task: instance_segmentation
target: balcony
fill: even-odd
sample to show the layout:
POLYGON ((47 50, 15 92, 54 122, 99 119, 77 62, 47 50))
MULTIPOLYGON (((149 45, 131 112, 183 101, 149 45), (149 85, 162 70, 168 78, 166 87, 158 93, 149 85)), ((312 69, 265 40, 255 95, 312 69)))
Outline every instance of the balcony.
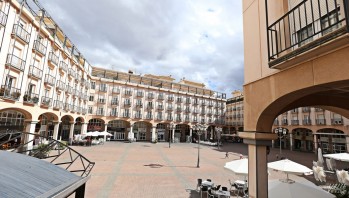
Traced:
POLYGON ((142 119, 142 114, 140 114, 136 113, 134 116, 135 119, 142 119))
POLYGON ((82 108, 82 113, 83 115, 87 114, 87 109, 86 108, 82 108))
POLYGON ((33 51, 34 49, 37 53, 38 52, 39 55, 44 56, 45 56, 46 52, 46 48, 47 49, 45 45, 42 44, 39 40, 35 40, 34 42, 33 51))
POLYGON ((68 70, 68 64, 67 64, 63 61, 61 61, 59 67, 59 69, 65 72, 69 71, 68 70))
POLYGON ((160 121, 163 120, 162 116, 158 116, 157 115, 156 120, 160 121))
POLYGON ((0 25, 4 27, 6 26, 7 16, 3 11, 0 11, 0 25))
POLYGON ((102 98, 98 98, 100 99, 97 99, 97 103, 101 104, 105 104, 106 103, 106 99, 102 98))
POLYGON ((331 119, 332 126, 333 125, 343 125, 343 119, 341 118, 333 118, 335 119, 331 119))
POLYGON ((176 112, 180 112, 178 113, 182 112, 182 109, 181 108, 176 108, 176 112))
POLYGON ((149 92, 148 97, 148 99, 154 99, 154 94, 150 94, 149 92))
POLYGON ((319 125, 326 125, 326 120, 324 119, 316 119, 316 124, 319 125))
POLYGON ((152 120, 153 118, 154 117, 150 114, 147 114, 145 118, 145 119, 152 120))
POLYGON ((274 125, 275 126, 279 126, 279 121, 278 120, 274 120, 273 126, 274 125))
POLYGON ((182 103, 182 98, 177 98, 176 102, 178 103, 182 103))
POLYGON ((190 113, 190 109, 188 108, 187 108, 183 111, 187 114, 190 113))
POLYGON ((173 111, 173 108, 171 107, 167 107, 167 111, 173 111))
POLYGON ((72 92, 72 93, 73 96, 77 96, 78 94, 78 90, 77 89, 73 89, 72 92))
POLYGON ((214 104, 211 102, 207 105, 210 107, 213 107, 214 104))
POLYGON ((191 100, 187 98, 185 103, 187 104, 191 104, 191 100))
POLYGON ((131 106, 131 103, 129 102, 124 102, 124 107, 128 108, 129 107, 131 106))
POLYGON ((132 91, 130 90, 125 90, 124 94, 127 96, 132 96, 132 91))
POLYGON ((54 86, 55 85, 55 81, 56 81, 55 77, 51 76, 53 75, 47 74, 46 73, 44 83, 48 84, 46 85, 54 86))
POLYGON ((63 102, 58 100, 54 100, 53 105, 53 109, 61 109, 63 106, 63 102))
POLYGON ((68 103, 64 103, 63 105, 63 109, 68 112, 69 110, 70 112, 70 104, 68 103))
POLYGON ((137 92, 136 95, 136 97, 143 97, 144 96, 143 92, 137 92))
POLYGON ((117 117, 118 115, 117 111, 111 111, 110 114, 110 116, 114 116, 117 117))
POLYGON ((76 75, 74 70, 71 68, 69 68, 68 73, 68 74, 71 78, 75 78, 75 74, 76 75))
POLYGON ((115 94, 120 94, 120 89, 118 88, 113 87, 112 89, 112 93, 115 94))
POLYGON ((202 110, 201 113, 203 116, 206 112, 202 110))
POLYGON ((111 103, 111 105, 118 105, 118 103, 119 105, 118 100, 112 100, 111 103))
POLYGON ((284 126, 287 126, 288 125, 288 121, 287 120, 283 120, 281 124, 284 126))
POLYGON ((7 57, 6 62, 6 66, 14 68, 20 71, 24 71, 25 65, 25 61, 22 59, 12 54, 8 54, 7 57))
POLYGON ((182 122, 182 119, 177 117, 176 120, 176 122, 182 122))
POLYGON ((174 97, 169 96, 168 99, 168 101, 172 102, 174 99, 174 97))
POLYGON ((164 100, 164 96, 162 95, 158 95, 158 98, 156 99, 160 100, 164 100))
POLYGON ((130 114, 128 113, 123 113, 122 117, 125 118, 130 118, 130 114))
POLYGON ((324 110, 325 109, 319 108, 315 108, 315 112, 323 112, 324 110))
POLYGON ((195 118, 193 118, 192 122, 195 123, 197 123, 199 121, 195 118))
POLYGON ((149 105, 148 103, 147 108, 149 110, 151 110, 155 107, 153 105, 149 105))
POLYGON ((157 110, 163 110, 165 108, 163 106, 159 106, 158 105, 157 110))
POLYGON ((29 67, 28 76, 36 79, 41 79, 42 77, 43 71, 37 67, 32 65, 29 67))
POLYGON ((36 104, 38 103, 39 99, 39 95, 34 93, 30 93, 27 91, 23 97, 23 102, 27 103, 36 104))
POLYGON ((16 24, 13 26, 12 35, 19 39, 26 44, 28 44, 30 40, 30 34, 21 26, 16 24))
POLYGON ((47 97, 43 96, 42 95, 41 102, 41 106, 48 107, 50 107, 52 104, 52 98, 47 97))
POLYGON ((171 117, 167 117, 167 121, 172 121, 174 119, 171 117))
MULTIPOLYGON (((323 46, 327 45, 329 47, 328 51, 339 47, 331 41, 347 33, 347 29, 345 24, 348 8, 343 6, 343 0, 334 1, 330 0, 313 1, 311 0, 302 0, 297 6, 293 8, 276 21, 267 26, 267 40, 269 67, 281 69, 294 64, 301 61, 300 55, 306 52, 309 52, 318 55, 321 50, 318 46, 323 46), (292 63, 285 65, 279 65, 283 63, 288 60, 292 63)), ((269 13, 267 9, 265 13, 269 13)), ((269 24, 268 19, 266 24, 269 24)))
POLYGON ((194 109, 193 112, 193 114, 198 114, 198 110, 194 109))
POLYGON ((96 113, 96 115, 100 116, 104 116, 104 111, 102 110, 97 110, 96 113))
POLYGON ((198 101, 194 101, 193 105, 198 105, 199 104, 198 101))
POLYGON ((56 87, 58 90, 65 91, 66 86, 65 83, 60 80, 58 80, 57 83, 56 87))
POLYGON ((190 118, 189 117, 185 117, 184 123, 185 122, 190 122, 190 118))
POLYGON ((303 107, 302 110, 303 113, 309 113, 310 111, 310 107, 303 107))
POLYGON ((143 104, 139 103, 137 105, 136 103, 136 108, 142 108, 143 106, 143 104))
POLYGON ((101 92, 107 92, 107 87, 105 86, 100 86, 98 90, 101 92))
POLYGON ((201 102, 202 107, 203 106, 206 106, 206 103, 205 102, 201 102))
POLYGON ((48 58, 49 63, 52 63, 52 65, 57 66, 58 66, 59 58, 59 57, 52 52, 50 52, 48 58))
POLYGON ((291 120, 291 125, 299 125, 299 120, 291 120))
POLYGON ((72 92, 73 88, 71 86, 67 85, 66 88, 66 92, 70 94, 72 94, 73 90, 72 92))
POLYGON ((14 100, 18 100, 21 95, 20 91, 21 90, 13 87, 9 87, 8 85, 2 85, 0 89, 0 97, 5 99, 14 100))
POLYGON ((311 125, 312 123, 310 119, 303 119, 302 122, 303 125, 311 125))

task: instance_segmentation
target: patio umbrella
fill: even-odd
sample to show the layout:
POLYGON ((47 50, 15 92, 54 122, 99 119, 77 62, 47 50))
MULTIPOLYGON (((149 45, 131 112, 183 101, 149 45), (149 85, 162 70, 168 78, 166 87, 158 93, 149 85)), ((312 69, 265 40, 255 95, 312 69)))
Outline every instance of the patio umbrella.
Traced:
POLYGON ((87 131, 86 136, 91 136, 96 137, 100 135, 100 132, 96 131, 92 132, 88 132, 87 131))
POLYGON ((281 171, 287 174, 287 181, 288 179, 288 174, 302 175, 305 174, 312 174, 312 170, 305 166, 287 159, 283 159, 285 160, 281 160, 268 163, 268 168, 277 171, 281 171))
POLYGON ((287 182, 279 180, 270 180, 268 183, 268 197, 271 198, 296 198, 300 197, 313 198, 335 198, 336 196, 324 190, 320 187, 303 178, 301 179, 303 180, 299 181, 287 182))
POLYGON ((245 159, 234 160, 226 163, 224 167, 225 168, 233 172, 237 175, 242 175, 246 176, 248 173, 248 160, 247 158, 243 158, 245 159))
POLYGON ((110 133, 105 131, 101 132, 100 131, 99 135, 108 136, 114 136, 110 133))
POLYGON ((322 154, 322 150, 319 146, 318 151, 318 163, 322 164, 320 165, 323 166, 324 162, 323 155, 322 154))
POLYGON ((333 154, 328 154, 322 155, 326 158, 330 158, 341 161, 349 162, 349 154, 347 153, 335 153, 333 154))

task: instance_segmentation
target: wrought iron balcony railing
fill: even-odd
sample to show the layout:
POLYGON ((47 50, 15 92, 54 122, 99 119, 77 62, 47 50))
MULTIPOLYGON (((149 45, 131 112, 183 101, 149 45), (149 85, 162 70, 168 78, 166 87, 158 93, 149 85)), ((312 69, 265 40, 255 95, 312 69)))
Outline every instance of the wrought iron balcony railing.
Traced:
POLYGON ((57 83, 56 88, 57 86, 57 89, 64 91, 65 91, 66 87, 65 83, 60 80, 58 80, 57 83))
POLYGON ((67 64, 63 61, 61 61, 59 67, 62 71, 67 72, 68 70, 68 64, 67 64))
POLYGON ((53 104, 53 108, 58 109, 64 108, 63 107, 63 102, 58 100, 54 100, 53 104))
POLYGON ((7 57, 6 61, 6 65, 17 69, 21 71, 24 71, 25 66, 25 62, 24 60, 20 58, 15 55, 11 54, 8 54, 7 57))
POLYGON ((40 42, 39 40, 35 40, 34 43, 33 49, 39 53, 44 56, 46 53, 46 49, 47 49, 45 45, 40 42))
POLYGON ((51 86, 54 86, 55 84, 55 79, 56 81, 55 77, 49 74, 47 74, 46 73, 44 82, 51 86))
POLYGON ((7 15, 2 11, 0 11, 0 25, 2 26, 6 26, 7 19, 7 15))
POLYGON ((10 87, 7 85, 2 85, 0 88, 0 97, 3 98, 9 99, 12 100, 18 100, 21 95, 20 90, 20 89, 12 87, 10 87))
POLYGON ((39 68, 35 66, 31 65, 29 68, 28 76, 40 79, 41 77, 42 79, 43 70, 42 70, 39 68))
POLYGON ((24 27, 21 26, 17 24, 16 23, 13 27, 12 34, 19 38, 24 42, 27 44, 29 43, 30 37, 30 33, 25 30, 24 27))
POLYGON ((42 95, 41 102, 42 107, 43 106, 50 107, 52 104, 52 98, 47 97, 43 96, 42 95))
POLYGON ((52 52, 49 53, 48 61, 55 65, 56 66, 58 66, 59 58, 57 55, 52 52))
POLYGON ((299 4, 292 8, 280 18, 269 25, 268 16, 268 0, 265 0, 266 10, 268 54, 269 66, 272 67, 289 59, 326 43, 348 32, 348 9, 347 0, 323 0, 319 1, 309 0, 302 0, 299 4), (344 9, 344 15, 340 13, 344 9))
POLYGON ((27 93, 26 91, 23 97, 23 101, 27 103, 37 104, 39 100, 39 95, 34 93, 31 93, 27 91, 27 93))

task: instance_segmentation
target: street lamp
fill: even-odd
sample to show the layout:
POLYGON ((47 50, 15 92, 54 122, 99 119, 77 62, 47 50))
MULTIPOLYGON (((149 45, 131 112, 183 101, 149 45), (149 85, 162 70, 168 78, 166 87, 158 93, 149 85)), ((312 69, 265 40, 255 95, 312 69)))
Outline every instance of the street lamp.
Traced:
POLYGON ((219 150, 220 148, 220 138, 221 140, 222 127, 215 127, 215 129, 217 136, 217 144, 219 150))
POLYGON ((174 124, 172 123, 170 124, 169 137, 169 149, 171 144, 172 131, 174 127, 174 124))
POLYGON ((200 137, 203 133, 205 129, 205 126, 200 124, 196 124, 195 126, 194 124, 194 129, 195 129, 198 136, 198 153, 197 164, 197 168, 201 167, 200 166, 199 164, 200 162, 200 137))
POLYGON ((280 146, 279 144, 280 148, 280 156, 281 158, 282 150, 281 144, 281 140, 287 133, 287 129, 285 128, 280 127, 275 129, 275 133, 278 134, 278 135, 280 142, 280 146))

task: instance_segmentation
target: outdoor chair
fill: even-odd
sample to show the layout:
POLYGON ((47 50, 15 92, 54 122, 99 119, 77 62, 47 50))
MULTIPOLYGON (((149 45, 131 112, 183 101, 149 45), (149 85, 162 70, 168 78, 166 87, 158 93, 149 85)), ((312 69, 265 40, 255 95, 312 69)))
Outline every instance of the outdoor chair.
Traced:
POLYGON ((211 179, 207 179, 207 181, 211 182, 212 180, 211 179))
POLYGON ((206 186, 202 186, 200 190, 200 192, 201 198, 202 198, 202 193, 205 192, 207 193, 208 191, 208 187, 206 186))
POLYGON ((228 182, 229 180, 230 187, 230 191, 232 191, 232 189, 234 190, 238 189, 237 188, 236 184, 229 179, 228 182), (234 188, 235 189, 233 189, 233 188, 234 188))
POLYGON ((212 187, 214 188, 212 189, 216 191, 220 189, 221 185, 217 185, 216 187, 212 187))
POLYGON ((207 197, 214 198, 218 198, 218 196, 212 193, 211 189, 210 188, 207 192, 207 197))
POLYGON ((222 187, 222 191, 228 191, 228 188, 226 187, 222 187))
POLYGON ((196 189, 198 190, 199 189, 200 191, 202 184, 202 179, 197 179, 198 183, 197 181, 197 185, 196 189))

